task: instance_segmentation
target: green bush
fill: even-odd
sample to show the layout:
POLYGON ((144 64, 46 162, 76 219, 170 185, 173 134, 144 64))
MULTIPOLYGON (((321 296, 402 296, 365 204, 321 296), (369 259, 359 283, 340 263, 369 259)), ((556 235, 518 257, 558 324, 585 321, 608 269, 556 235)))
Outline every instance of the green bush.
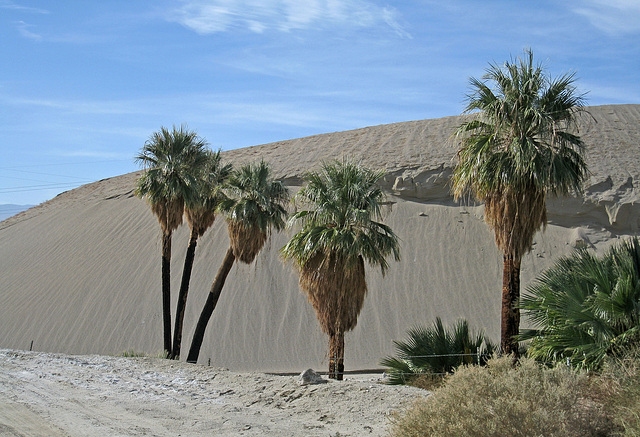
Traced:
POLYGON ((434 382, 444 375, 452 372, 457 367, 463 364, 484 364, 493 353, 495 348, 482 332, 472 333, 466 320, 459 320, 451 328, 445 328, 439 316, 432 327, 415 327, 410 330, 406 341, 394 341, 397 351, 397 357, 386 357, 380 363, 387 368, 389 384, 411 384, 419 378, 418 383, 412 385, 421 385, 420 381, 434 382), (425 379, 425 375, 429 374, 430 378, 425 379))
POLYGON ((573 365, 598 371, 605 357, 619 356, 626 349, 640 344, 640 241, 635 238, 613 247, 600 258, 585 249, 580 250, 569 256, 561 259, 551 268, 545 271, 527 291, 521 302, 521 308, 538 329, 522 331, 521 340, 531 339, 528 355, 543 361, 563 360, 569 358, 573 365))
POLYGON ((393 437, 444 436, 587 436, 611 435, 616 429, 615 424, 597 397, 591 395, 590 382, 586 374, 564 367, 549 368, 538 365, 534 360, 525 358, 514 368, 512 357, 503 357, 489 360, 487 367, 473 366, 463 366, 447 377, 444 385, 436 390, 426 399, 418 401, 407 412, 395 415, 391 429, 393 437))

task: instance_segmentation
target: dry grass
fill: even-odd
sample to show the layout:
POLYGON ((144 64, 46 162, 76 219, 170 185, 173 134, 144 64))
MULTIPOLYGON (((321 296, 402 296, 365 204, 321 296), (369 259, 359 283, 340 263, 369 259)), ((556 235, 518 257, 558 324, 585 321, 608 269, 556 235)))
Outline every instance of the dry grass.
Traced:
POLYGON ((619 435, 627 437, 640 437, 640 347, 620 358, 611 360, 606 363, 602 375, 594 383, 594 391, 600 395, 603 403, 621 431, 619 435))
POLYGON ((402 415, 396 415, 392 427, 392 435, 396 437, 433 436, 587 436, 611 435, 617 428, 602 403, 590 395, 590 381, 586 374, 560 367, 554 368, 543 368, 530 359, 523 359, 518 367, 513 368, 511 357, 492 359, 486 367, 462 367, 445 380, 445 384, 433 392, 432 396, 416 404, 402 415))
POLYGON ((245 264, 251 264, 263 247, 269 235, 257 226, 245 226, 244 222, 233 220, 228 220, 228 231, 230 239, 230 244, 233 250, 235 257, 245 264))
POLYGON ((149 202, 152 212, 158 219, 164 234, 170 233, 177 229, 183 222, 184 201, 180 199, 175 200, 159 201, 153 203, 149 202))
POLYGON ((326 256, 322 254, 318 254, 310 259, 307 263, 300 267, 299 284, 313 307, 322 330, 330 336, 339 331, 346 332, 353 329, 357 323, 358 316, 363 306, 367 291, 364 262, 361 255, 353 266, 348 266, 346 260, 342 259, 335 252, 331 252, 326 256))

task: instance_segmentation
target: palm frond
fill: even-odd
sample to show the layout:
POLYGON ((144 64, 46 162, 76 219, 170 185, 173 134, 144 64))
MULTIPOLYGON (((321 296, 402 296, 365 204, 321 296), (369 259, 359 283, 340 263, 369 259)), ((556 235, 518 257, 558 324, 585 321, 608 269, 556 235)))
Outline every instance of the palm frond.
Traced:
POLYGON ((605 356, 640 340, 636 333, 640 324, 640 242, 636 238, 613 247, 600 259, 583 248, 570 256, 561 259, 551 268, 542 273, 521 299, 521 307, 538 330, 522 332, 521 339, 531 339, 530 353, 535 357, 546 360, 569 358, 578 366, 589 368, 598 368, 605 356))
POLYGON ((460 319, 450 327, 446 327, 438 316, 431 327, 415 326, 408 331, 406 341, 394 341, 397 353, 396 357, 386 357, 380 363, 387 368, 390 376, 389 383, 394 384, 404 384, 413 377, 422 374, 444 374, 453 372, 459 365, 476 363, 484 365, 496 349, 492 342, 484 336, 482 331, 472 332, 466 320, 460 319))

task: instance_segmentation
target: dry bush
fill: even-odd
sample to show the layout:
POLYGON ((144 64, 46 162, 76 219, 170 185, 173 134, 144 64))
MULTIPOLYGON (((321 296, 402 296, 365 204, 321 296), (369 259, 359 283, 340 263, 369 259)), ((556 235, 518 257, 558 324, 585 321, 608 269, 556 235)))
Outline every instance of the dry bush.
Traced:
POLYGON ((413 386, 425 390, 432 391, 442 386, 445 380, 445 375, 433 374, 418 374, 415 376, 411 376, 408 380, 407 385, 413 386))
POLYGON ((640 347, 630 351, 620 358, 610 360, 605 364, 602 374, 594 383, 594 393, 598 394, 620 430, 619 435, 627 437, 640 437, 640 347))
POLYGON ((512 358, 505 357, 490 360, 487 367, 472 366, 459 368, 454 374, 446 378, 445 384, 426 399, 419 401, 401 415, 396 415, 392 425, 392 435, 396 437, 431 436, 590 436, 610 435, 614 430, 614 425, 601 403, 591 397, 589 389, 590 383, 587 375, 563 367, 549 368, 542 367, 530 359, 522 359, 519 366, 514 368, 512 358))

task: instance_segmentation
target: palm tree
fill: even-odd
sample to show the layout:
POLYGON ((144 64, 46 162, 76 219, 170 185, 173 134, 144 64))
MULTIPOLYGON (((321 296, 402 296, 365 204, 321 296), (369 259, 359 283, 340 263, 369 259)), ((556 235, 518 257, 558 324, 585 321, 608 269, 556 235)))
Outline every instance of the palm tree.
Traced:
POLYGON ((548 78, 540 65, 534 65, 532 51, 526 51, 524 57, 506 64, 501 68, 494 64, 490 65, 482 81, 474 78, 470 80, 472 90, 465 112, 478 111, 471 120, 462 124, 456 131, 461 144, 452 180, 452 189, 456 200, 469 193, 485 204, 485 221, 494 232, 496 243, 503 254, 503 275, 501 325, 501 346, 503 353, 518 355, 517 335, 519 330, 520 316, 517 304, 520 292, 520 269, 522 256, 530 251, 535 233, 546 224, 546 196, 580 192, 587 170, 582 154, 584 145, 578 136, 569 131, 575 127, 576 116, 583 107, 583 96, 576 93, 573 74, 567 74, 554 79, 548 78), (490 80, 493 89, 485 82, 490 80))
POLYGON ((523 330, 521 339, 532 339, 528 352, 534 358, 546 361, 569 358, 574 365, 590 369, 598 369, 606 356, 617 355, 632 346, 640 346, 640 241, 637 237, 612 247, 601 259, 584 248, 562 258, 551 268, 545 271, 527 291, 520 304, 532 321, 540 329, 523 330))
POLYGON ((197 176, 200 168, 207 160, 207 143, 193 131, 188 130, 185 126, 175 127, 171 130, 163 127, 152 134, 136 157, 136 161, 145 169, 137 182, 136 194, 147 199, 153 213, 159 221, 162 232, 162 302, 164 351, 168 356, 171 352, 170 269, 172 232, 182 224, 185 201, 189 201, 196 195, 198 184, 197 176))
POLYGON ((355 327, 366 296, 365 261, 380 266, 383 275, 389 266, 385 258, 393 253, 395 260, 399 260, 399 240, 389 227, 375 220, 381 217, 380 205, 384 197, 382 190, 375 184, 384 174, 347 161, 324 164, 319 172, 311 172, 306 177, 307 183, 295 197, 299 200, 309 205, 312 209, 299 211, 291 217, 290 224, 301 223, 301 228, 281 250, 282 256, 293 261, 299 272, 299 283, 315 311, 322 330, 329 336, 329 378, 342 379, 344 368, 344 334, 355 327))
POLYGON ((421 374, 440 375, 451 373, 460 365, 477 363, 484 366, 493 353, 495 348, 489 339, 485 337, 483 332, 472 333, 466 320, 460 319, 449 329, 444 326, 441 319, 437 317, 432 327, 417 326, 409 330, 407 341, 394 341, 398 353, 397 357, 388 357, 382 360, 381 365, 389 368, 389 384, 405 384, 421 374))
POLYGON ((289 197, 287 188, 279 181, 272 180, 268 164, 263 161, 254 165, 245 165, 231 175, 226 186, 227 196, 220 204, 219 210, 226 214, 230 244, 220 268, 214 280, 196 326, 187 361, 193 363, 197 362, 207 325, 216 306, 226 279, 236 259, 247 264, 252 263, 268 239, 272 228, 279 230, 284 229, 287 212, 284 206, 289 197))
POLYGON ((207 161, 203 168, 199 181, 200 185, 195 196, 185 202, 185 217, 191 230, 189 243, 186 254, 180 290, 177 305, 171 359, 179 359, 180 355, 184 317, 191 275, 198 238, 204 234, 214 223, 218 206, 224 198, 221 187, 231 173, 232 168, 231 164, 222 164, 221 160, 220 151, 215 153, 209 152, 207 161))

